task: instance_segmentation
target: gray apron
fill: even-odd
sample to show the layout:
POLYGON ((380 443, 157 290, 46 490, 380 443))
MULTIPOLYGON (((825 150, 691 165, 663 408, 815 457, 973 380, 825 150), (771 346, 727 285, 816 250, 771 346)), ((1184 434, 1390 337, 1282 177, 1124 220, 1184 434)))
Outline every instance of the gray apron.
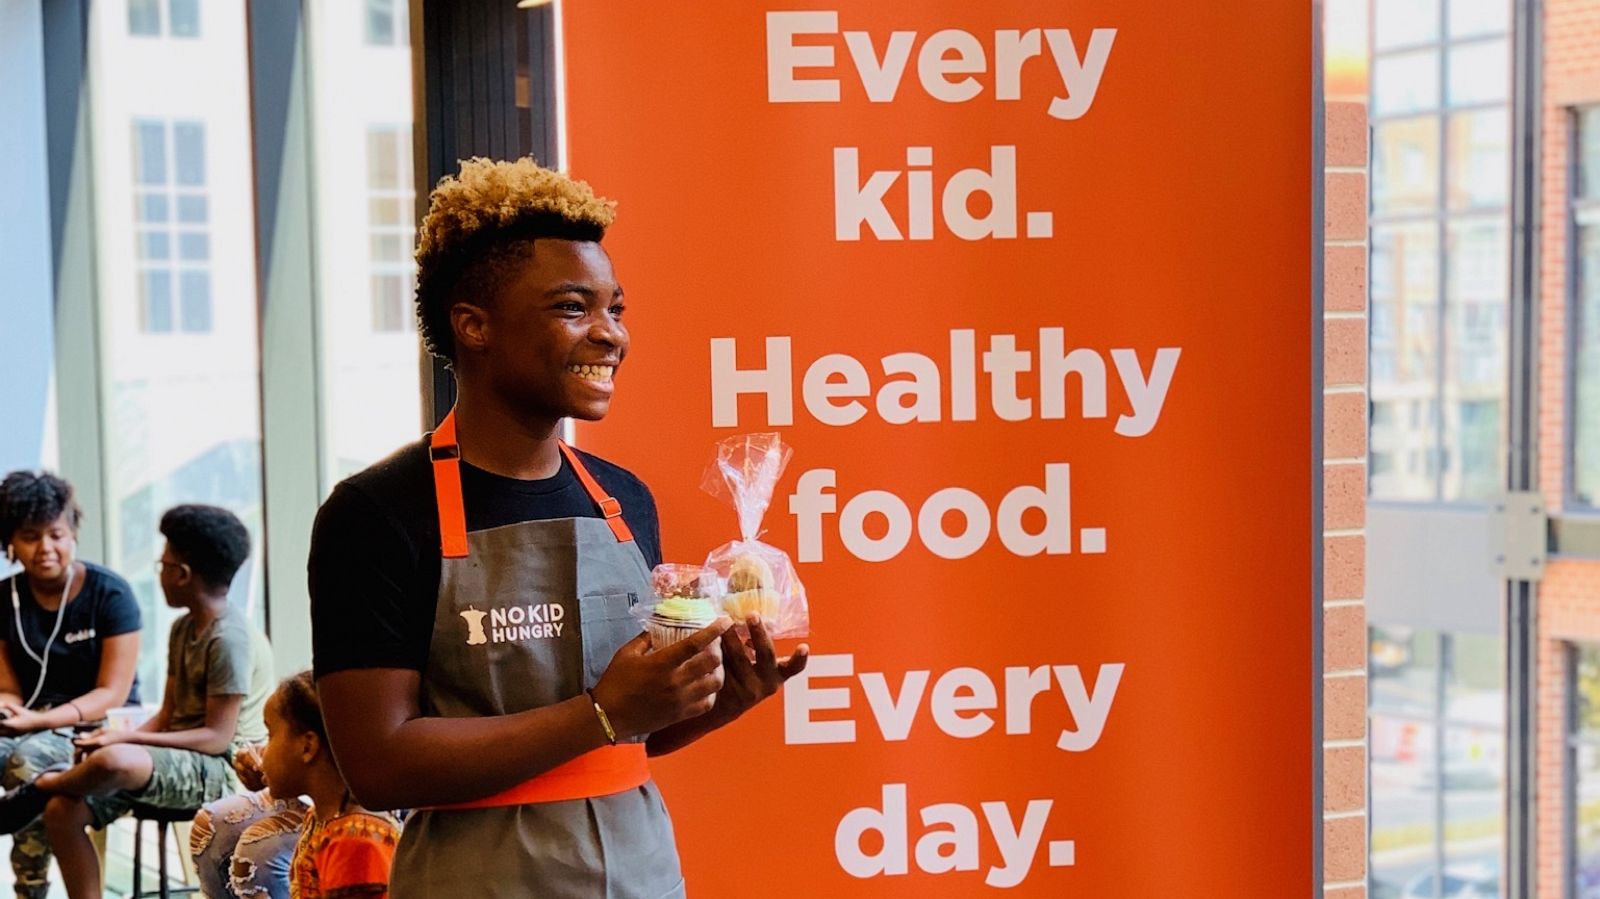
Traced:
MULTIPOLYGON (((428 717, 480 717, 512 714, 572 699, 594 686, 618 648, 641 631, 628 609, 651 594, 649 570, 635 542, 621 540, 608 519, 585 518, 533 521, 465 534, 464 519, 456 525, 465 537, 465 558, 443 558, 430 652, 422 677, 421 711, 428 717)), ((590 798, 460 810, 420 810, 405 823, 392 872, 393 899, 442 899, 446 897, 546 897, 553 899, 660 899, 685 895, 672 827, 656 785, 649 781, 633 790, 590 798)), ((453 414, 434 436, 436 487, 459 494, 459 467, 442 475, 440 465, 455 466, 453 414)), ((617 501, 604 496, 575 455, 566 456, 606 515, 619 517, 617 501)), ((442 514, 441 531, 452 529, 442 514)))

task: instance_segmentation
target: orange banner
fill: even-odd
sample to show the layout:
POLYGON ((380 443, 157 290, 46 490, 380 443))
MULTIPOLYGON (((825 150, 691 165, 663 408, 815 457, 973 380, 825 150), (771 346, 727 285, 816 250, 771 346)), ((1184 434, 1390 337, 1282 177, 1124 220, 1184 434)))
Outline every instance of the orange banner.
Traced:
POLYGON ((1313 63, 1311 3, 1021 2, 568 3, 562 8, 570 170, 621 205, 607 244, 627 293, 633 343, 610 419, 579 431, 580 443, 635 470, 656 492, 668 561, 693 562, 739 533, 733 511, 698 489, 715 441, 731 434, 778 430, 796 451, 766 518, 766 541, 790 552, 810 593, 813 660, 807 674, 745 720, 658 764, 693 896, 971 896, 994 890, 1039 897, 1305 896, 1313 881, 1313 557, 1313 63))

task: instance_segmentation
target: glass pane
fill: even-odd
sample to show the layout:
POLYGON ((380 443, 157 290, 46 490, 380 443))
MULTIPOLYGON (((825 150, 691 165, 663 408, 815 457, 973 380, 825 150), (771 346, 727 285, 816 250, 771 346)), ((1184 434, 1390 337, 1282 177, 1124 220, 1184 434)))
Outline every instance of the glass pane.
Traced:
POLYGON ((1456 39, 1507 33, 1510 27, 1511 0, 1449 0, 1449 35, 1456 39))
POLYGON ((176 122, 173 127, 173 131, 176 167, 176 183, 185 186, 203 186, 205 182, 205 163, 204 124, 197 122, 176 122))
POLYGON ((404 260, 403 238, 395 234, 374 234, 370 239, 370 259, 375 262, 400 262, 404 260))
POLYGON ((1600 743, 1585 741, 1576 746, 1573 753, 1575 791, 1574 802, 1575 883, 1578 897, 1600 896, 1600 743))
POLYGON ((370 201, 369 214, 371 223, 375 226, 400 226, 404 224, 403 213, 400 201, 394 198, 379 198, 370 201))
POLYGON ((142 312, 144 330, 153 333, 164 333, 172 331, 171 297, 172 287, 170 270, 162 269, 144 271, 140 281, 140 301, 142 312))
POLYGON ((1506 223, 1501 218, 1450 222, 1447 279, 1449 287, 1446 309, 1447 361, 1444 383, 1444 465, 1443 494, 1446 499, 1483 499, 1499 491, 1504 481, 1502 459, 1502 412, 1507 374, 1506 343, 1509 246, 1506 223))
POLYGON ((138 183, 146 185, 162 185, 168 183, 165 149, 165 127, 163 123, 146 120, 134 121, 134 169, 138 183))
POLYGON ((1503 721, 1492 725, 1474 726, 1448 725, 1444 747, 1444 877, 1455 882, 1455 891, 1445 895, 1465 897, 1498 897, 1502 895, 1500 861, 1504 831, 1502 800, 1502 772, 1504 764, 1504 738, 1503 721))
POLYGON ((364 3, 308 5, 309 27, 320 39, 312 43, 313 158, 316 162, 314 208, 319 238, 317 269, 323 423, 327 437, 323 468, 326 487, 420 437, 420 347, 411 321, 414 274, 412 263, 414 194, 410 153, 412 107, 410 53, 406 43, 406 3, 369 0, 364 3))
POLYGON ((1384 498, 1435 498, 1438 467, 1436 451, 1438 407, 1438 242, 1436 226, 1431 222, 1376 226, 1372 230, 1370 371, 1372 414, 1370 437, 1372 495, 1384 498))
POLYGON ((1449 146, 1449 202, 1451 209, 1497 208, 1507 206, 1510 176, 1508 151, 1509 127, 1507 111, 1502 108, 1479 112, 1459 113, 1451 116, 1448 124, 1449 146))
POLYGON ((1373 65, 1373 90, 1376 115, 1387 116, 1432 110, 1438 108, 1440 101, 1439 55, 1437 50, 1427 50, 1378 58, 1373 65))
POLYGON ((139 253, 141 260, 150 261, 164 261, 170 259, 170 237, 166 231, 150 231, 142 234, 139 247, 139 253))
POLYGON ((181 195, 177 198, 178 220, 184 223, 206 223, 208 215, 208 206, 206 197, 202 195, 181 195))
POLYGON ((212 303, 209 273, 203 270, 186 270, 181 273, 180 280, 181 290, 182 328, 185 332, 196 333, 210 332, 212 325, 212 303))
POLYGON ((1382 50, 1437 41, 1440 18, 1439 0, 1385 0, 1372 4, 1374 19, 1374 41, 1376 49, 1382 50))
POLYGON ((1581 899, 1600 894, 1600 649, 1592 645, 1581 645, 1574 652, 1573 678, 1575 709, 1573 727, 1575 742, 1572 748, 1574 797, 1573 819, 1575 827, 1574 841, 1576 852, 1573 860, 1577 896, 1581 899))
POLYGON ((1371 689, 1370 705, 1373 711, 1406 716, 1432 716, 1437 705, 1437 684, 1439 660, 1439 635, 1437 631, 1397 627, 1373 626, 1369 631, 1369 670, 1371 689))
POLYGON ((373 329, 379 332, 396 332, 405 329, 409 320, 405 294, 408 285, 404 277, 394 274, 374 274, 371 280, 371 285, 373 304, 373 329))
POLYGON ((1431 720, 1375 713, 1370 717, 1371 875, 1374 896, 1429 896, 1424 882, 1432 874, 1430 862, 1437 833, 1435 758, 1437 727, 1431 720))
POLYGON ((396 41, 394 0, 366 0, 366 43, 376 45, 393 45, 396 41))
POLYGON ((1575 235, 1574 345, 1577 349, 1574 361, 1573 443, 1574 494, 1578 502, 1591 506, 1600 506, 1600 208, 1581 211, 1575 235))
POLYGON ((138 36, 159 36, 161 32, 159 0, 129 0, 128 9, 129 33, 138 36))
MULTIPOLYGON (((231 601, 260 620, 262 530, 260 400, 255 225, 246 3, 205 3, 197 34, 162 49, 125 33, 121 3, 87 3, 95 52, 90 56, 89 108, 97 213, 96 270, 105 466, 102 481, 107 556, 98 560, 130 580, 144 613, 139 676, 157 695, 165 673, 165 638, 176 613, 163 602, 151 564, 159 515, 177 503, 196 502, 225 506, 250 528, 254 552, 232 584, 231 601), (157 202, 164 204, 165 220, 185 219, 185 227, 171 234, 173 257, 201 255, 202 245, 184 234, 204 219, 204 263, 142 271, 134 251, 138 223, 157 202), (228 285, 225 300, 213 285, 228 285)), ((166 31, 189 28, 179 20, 203 5, 190 0, 160 0, 166 31)))
POLYGON ((141 196, 138 201, 139 220, 143 222, 159 223, 167 221, 169 212, 168 199, 166 193, 153 193, 141 196))
POLYGON ((210 256, 209 237, 205 232, 188 232, 179 234, 179 259, 188 262, 203 262, 209 260, 210 256))
POLYGON ((1576 165, 1578 175, 1576 193, 1580 199, 1600 199, 1600 107, 1590 107, 1581 111, 1577 118, 1578 147, 1576 165))
POLYGON ((1449 58, 1449 104, 1454 106, 1505 101, 1508 95, 1511 73, 1507 41, 1499 40, 1452 47, 1449 58))
POLYGON ((200 33, 200 14, 198 0, 170 0, 170 11, 171 35, 178 37, 198 37, 200 33))
POLYGON ((1372 189, 1374 214, 1378 216, 1430 212, 1437 208, 1440 176, 1439 130, 1438 119, 1432 115, 1384 122, 1377 125, 1374 132, 1373 174, 1372 189))
POLYGON ((398 180, 399 155, 398 151, 399 137, 393 129, 386 127, 368 129, 368 187, 377 190, 388 190, 393 188, 398 180))

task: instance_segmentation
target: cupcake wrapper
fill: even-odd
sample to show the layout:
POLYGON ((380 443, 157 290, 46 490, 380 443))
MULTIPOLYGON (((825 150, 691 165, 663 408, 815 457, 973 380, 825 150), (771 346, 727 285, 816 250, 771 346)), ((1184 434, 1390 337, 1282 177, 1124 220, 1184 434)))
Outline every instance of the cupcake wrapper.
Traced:
POLYGON ((646 630, 650 637, 652 651, 659 651, 679 642, 697 632, 700 628, 692 625, 670 624, 659 623, 648 619, 645 623, 646 630))

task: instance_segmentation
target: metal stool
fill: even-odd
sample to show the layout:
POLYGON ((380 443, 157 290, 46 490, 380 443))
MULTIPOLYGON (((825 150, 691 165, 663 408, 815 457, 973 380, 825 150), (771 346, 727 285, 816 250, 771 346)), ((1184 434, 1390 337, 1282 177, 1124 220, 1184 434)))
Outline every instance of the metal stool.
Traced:
MULTIPOLYGON (((197 814, 197 810, 167 809, 136 805, 130 810, 135 821, 132 894, 129 899, 143 899, 154 896, 166 899, 170 896, 200 893, 200 887, 187 885, 175 889, 170 887, 166 846, 167 835, 171 825, 191 822, 197 814), (142 828, 146 821, 155 823, 157 828, 159 885, 155 891, 142 890, 143 862, 142 853, 143 849, 142 828)), ((187 851, 187 847, 178 846, 180 852, 187 851)))

